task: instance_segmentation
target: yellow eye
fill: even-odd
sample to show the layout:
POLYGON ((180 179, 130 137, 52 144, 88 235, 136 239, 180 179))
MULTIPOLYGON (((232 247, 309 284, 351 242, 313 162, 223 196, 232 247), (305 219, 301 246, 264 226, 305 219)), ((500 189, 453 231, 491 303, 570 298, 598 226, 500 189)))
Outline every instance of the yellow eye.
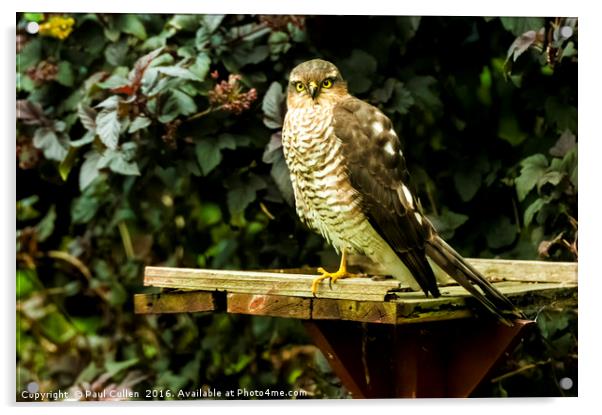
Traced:
POLYGON ((302 82, 297 82, 295 86, 297 91, 300 92, 302 92, 305 88, 305 87, 302 82))
POLYGON ((323 88, 327 89, 332 87, 333 83, 331 79, 324 79, 322 83, 322 88, 323 88))

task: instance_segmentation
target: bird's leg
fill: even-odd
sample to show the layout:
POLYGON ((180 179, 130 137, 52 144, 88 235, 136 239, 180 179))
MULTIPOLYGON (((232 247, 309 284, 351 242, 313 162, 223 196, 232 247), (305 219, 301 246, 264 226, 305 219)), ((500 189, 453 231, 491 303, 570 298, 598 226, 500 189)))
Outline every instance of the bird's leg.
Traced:
POLYGON ((339 279, 356 277, 356 275, 352 274, 347 271, 347 261, 345 249, 342 249, 342 253, 340 265, 337 271, 332 273, 327 271, 321 267, 317 271, 323 274, 313 280, 311 288, 311 291, 315 298, 319 283, 325 279, 329 279, 329 285, 331 289, 332 287, 331 283, 335 283, 339 279))

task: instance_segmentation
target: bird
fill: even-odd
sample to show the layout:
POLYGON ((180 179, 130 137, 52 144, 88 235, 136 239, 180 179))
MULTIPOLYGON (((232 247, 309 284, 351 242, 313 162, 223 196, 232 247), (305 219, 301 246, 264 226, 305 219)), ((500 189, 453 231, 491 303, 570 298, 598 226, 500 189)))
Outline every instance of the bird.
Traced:
POLYGON ((383 273, 403 282, 413 290, 437 297, 441 295, 437 281, 450 277, 463 287, 504 324, 511 325, 514 318, 525 318, 523 314, 478 271, 442 239, 422 210, 411 188, 410 179, 400 141, 391 121, 380 109, 351 95, 339 69, 331 62, 321 59, 312 59, 295 66, 289 76, 286 98, 287 109, 282 128, 282 146, 293 189, 296 213, 310 229, 322 235, 342 257, 338 270, 330 272, 318 267, 319 275, 312 282, 311 291, 315 298, 320 283, 325 280, 335 284, 337 280, 357 276, 349 272, 347 262, 350 255, 364 256, 379 266, 383 273))

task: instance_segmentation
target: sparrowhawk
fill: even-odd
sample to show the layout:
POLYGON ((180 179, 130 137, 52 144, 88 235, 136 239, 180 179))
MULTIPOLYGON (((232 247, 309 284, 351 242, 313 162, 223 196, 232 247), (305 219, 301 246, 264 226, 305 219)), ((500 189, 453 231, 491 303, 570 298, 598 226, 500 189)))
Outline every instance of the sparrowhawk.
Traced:
POLYGON ((439 236, 430 222, 422 213, 417 200, 410 190, 409 177, 399 139, 394 130, 390 119, 377 108, 349 94, 346 83, 335 65, 324 60, 314 59, 296 66, 290 74, 287 97, 287 109, 282 132, 283 149, 293 186, 297 213, 304 223, 322 235, 342 255, 339 269, 332 273, 320 268, 321 275, 314 280, 311 289, 315 296, 321 280, 330 279, 333 283, 338 279, 352 276, 347 270, 347 254, 364 255, 382 268, 384 273, 404 282, 417 291, 421 290, 427 295, 440 296, 434 269, 449 275, 473 295, 488 309, 507 324, 506 314, 522 315, 505 296, 496 289, 439 236))

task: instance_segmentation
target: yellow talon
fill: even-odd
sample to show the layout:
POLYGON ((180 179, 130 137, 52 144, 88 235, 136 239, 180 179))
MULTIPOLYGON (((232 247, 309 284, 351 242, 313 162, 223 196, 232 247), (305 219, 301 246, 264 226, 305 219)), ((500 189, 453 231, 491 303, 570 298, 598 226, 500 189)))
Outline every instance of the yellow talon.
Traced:
POLYGON ((318 268, 318 272, 322 274, 313 280, 311 288, 311 291, 314 297, 316 296, 317 289, 320 282, 326 279, 329 279, 329 285, 332 289, 332 283, 336 283, 337 280, 347 278, 352 278, 357 276, 348 272, 346 266, 346 254, 344 250, 343 250, 339 269, 335 272, 332 273, 327 271, 322 267, 318 268))

